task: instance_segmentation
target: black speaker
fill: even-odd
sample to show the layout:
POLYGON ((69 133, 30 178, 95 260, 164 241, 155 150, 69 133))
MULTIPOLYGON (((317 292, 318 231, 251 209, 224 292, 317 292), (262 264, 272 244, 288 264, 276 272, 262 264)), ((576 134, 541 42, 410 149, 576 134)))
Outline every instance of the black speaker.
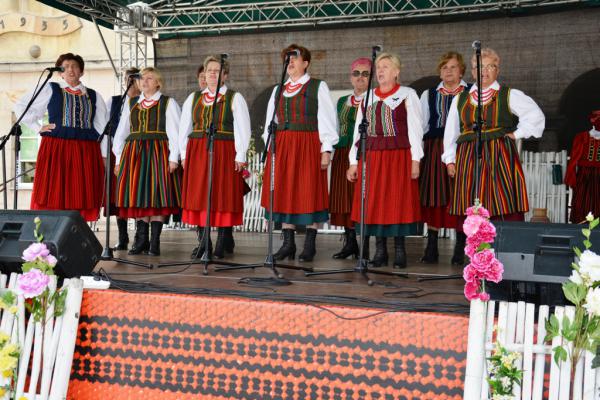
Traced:
MULTIPOLYGON (((574 247, 584 250, 582 229, 588 225, 582 225, 550 223, 510 222, 494 221, 497 233, 493 246, 498 258, 504 265, 503 281, 498 284, 486 282, 492 299, 514 301, 525 301, 541 304, 565 304, 566 300, 563 295, 561 285, 570 276, 572 271, 571 264, 575 259, 574 247)), ((600 232, 593 231, 590 239, 593 243, 600 244, 600 232)))
POLYGON ((34 210, 30 211, 18 210, 0 210, 0 270, 5 273, 20 272, 22 263, 22 253, 31 243, 36 241, 34 234, 34 218, 39 217, 41 221, 40 231, 44 237, 43 241, 48 247, 50 251, 58 260, 55 272, 59 277, 77 277, 90 274, 100 259, 102 248, 100 243, 80 214, 75 211, 56 211, 34 210))

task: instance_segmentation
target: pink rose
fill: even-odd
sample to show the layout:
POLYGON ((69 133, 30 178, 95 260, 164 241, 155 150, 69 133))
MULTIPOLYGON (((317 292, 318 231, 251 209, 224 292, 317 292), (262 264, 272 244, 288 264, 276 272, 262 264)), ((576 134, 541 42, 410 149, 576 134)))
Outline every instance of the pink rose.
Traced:
POLYGON ((50 253, 45 244, 43 243, 34 242, 27 248, 23 251, 22 259, 28 262, 35 261, 38 257, 43 259, 49 255, 50 253))
POLYGON ((479 245, 479 243, 475 244, 471 244, 467 239, 467 244, 465 247, 465 254, 470 258, 474 257, 473 256, 476 252, 479 245))
POLYGON ((480 294, 479 292, 479 299, 482 301, 488 301, 490 299, 490 295, 489 294, 485 292, 481 292, 480 294))
POLYGON ((464 223, 463 224, 463 228, 464 232, 467 237, 473 236, 479 229, 480 225, 486 222, 486 219, 480 216, 476 215, 471 215, 466 218, 464 223))
POLYGON ((247 179, 251 177, 251 176, 250 172, 246 169, 243 169, 242 171, 242 175, 243 179, 247 179))
POLYGON ((21 275, 17 279, 17 292, 22 295, 26 298, 32 298, 38 296, 44 292, 50 281, 50 277, 39 270, 33 267, 29 272, 21 275))
POLYGON ((466 211, 466 216, 478 215, 484 218, 489 218, 490 216, 489 211, 482 206, 471 206, 473 207, 469 207, 466 211))
POLYGON ((486 272, 484 276, 486 280, 497 283, 501 281, 503 276, 504 269, 503 268, 503 264, 499 261, 495 257, 490 266, 486 272))
POLYGON ((480 285, 480 284, 479 280, 475 280, 470 282, 469 281, 465 283, 464 290, 465 297, 469 300, 473 300, 479 298, 479 294, 478 293, 480 285))
POLYGON ((471 282, 480 279, 480 277, 477 270, 473 268, 469 263, 463 270, 463 277, 466 282, 471 282))
POLYGON ((46 257, 46 261, 50 266, 54 267, 56 265, 57 261, 57 259, 51 254, 46 257))
POLYGON ((495 258, 493 251, 489 249, 486 249, 479 252, 475 253, 471 259, 470 265, 475 269, 484 275, 485 275, 488 270, 491 266, 495 258))
POLYGON ((486 220, 486 222, 480 225, 478 230, 477 235, 480 239, 482 242, 491 243, 493 242, 495 237, 496 237, 496 230, 494 225, 488 220, 486 220))

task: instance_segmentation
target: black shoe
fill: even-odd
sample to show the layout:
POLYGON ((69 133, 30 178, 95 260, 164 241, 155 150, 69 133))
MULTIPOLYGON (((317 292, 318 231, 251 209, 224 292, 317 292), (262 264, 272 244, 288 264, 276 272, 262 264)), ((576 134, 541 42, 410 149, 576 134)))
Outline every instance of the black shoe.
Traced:
POLYGON ((279 250, 273 255, 275 260, 282 260, 287 257, 290 260, 294 260, 296 251, 295 236, 295 231, 292 229, 283 229, 282 231, 283 239, 283 243, 279 250))
POLYGON ((231 227, 228 227, 224 228, 224 249, 226 254, 233 254, 235 246, 235 242, 233 236, 233 228, 231 227))
POLYGON ((424 254, 420 261, 424 263, 430 264, 437 263, 439 258, 438 247, 438 231, 434 230, 428 229, 428 238, 427 245, 425 249, 424 254))
POLYGON ((312 228, 308 228, 306 229, 304 245, 302 253, 299 256, 299 260, 308 262, 313 261, 314 257, 316 253, 316 246, 315 242, 316 240, 317 230, 312 228))
POLYGON ((456 231, 456 239, 453 256, 452 255, 451 264, 454 265, 459 265, 463 266, 465 263, 465 253, 466 235, 462 232, 456 231))
POLYGON ((129 239, 127 229, 127 219, 117 218, 118 236, 118 242, 113 248, 113 250, 127 250, 128 248, 129 239))
POLYGON ((402 236, 398 236, 394 238, 394 263, 393 268, 406 268, 407 265, 405 247, 405 238, 402 236))
POLYGON ((136 231, 134 244, 127 254, 131 255, 135 255, 140 254, 149 250, 150 243, 149 242, 149 224, 141 219, 136 222, 136 231))
POLYGON ((375 254, 373 258, 370 262, 372 266, 376 268, 384 265, 387 266, 388 262, 387 241, 387 237, 381 237, 377 236, 376 239, 376 249, 375 254))
POLYGON ((151 227, 151 235, 150 244, 149 248, 148 255, 155 256, 160 256, 160 236, 162 231, 163 223, 162 221, 153 221, 150 223, 151 227))
MULTIPOLYGON (((194 248, 191 254, 191 259, 201 259, 205 251, 205 246, 204 233, 205 229, 202 227, 197 227, 198 247, 194 248)), ((212 252, 213 248, 211 239, 209 233, 208 242, 209 246, 208 253, 208 257, 211 258, 212 256, 212 252)))
POLYGON ((213 254, 214 258, 219 259, 224 258, 225 253, 233 254, 233 249, 235 245, 232 234, 232 229, 230 226, 229 228, 219 227, 218 230, 218 235, 213 254))
POLYGON ((333 257, 335 259, 345 259, 350 256, 353 255, 355 259, 359 257, 359 246, 357 242, 355 229, 345 228, 344 237, 344 243, 343 247, 340 252, 334 254, 333 257))

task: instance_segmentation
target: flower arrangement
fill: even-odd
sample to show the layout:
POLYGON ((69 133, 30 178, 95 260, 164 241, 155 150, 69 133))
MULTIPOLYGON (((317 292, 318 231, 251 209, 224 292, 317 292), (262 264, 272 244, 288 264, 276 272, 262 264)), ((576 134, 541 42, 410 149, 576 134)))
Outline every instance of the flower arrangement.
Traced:
POLYGON ((477 204, 467 209, 467 217, 463 225, 464 232, 467 237, 466 241, 465 254, 470 258, 470 263, 464 268, 463 275, 465 282, 464 292, 465 296, 468 300, 478 299, 484 301, 489 300, 489 295, 485 290, 485 281, 488 280, 497 283, 501 281, 504 270, 502 263, 496 258, 491 245, 496 235, 496 229, 489 219, 490 215, 488 211, 483 206, 477 204))
POLYGON ((596 355, 592 363, 592 368, 600 367, 600 356, 596 353, 600 342, 600 256, 591 250, 592 244, 590 240, 591 231, 599 225, 600 221, 590 213, 586 218, 588 224, 587 228, 582 229, 582 233, 585 238, 583 242, 586 249, 582 252, 579 248, 574 247, 576 261, 571 264, 573 270, 571 275, 567 281, 563 283, 562 287, 564 295, 575 307, 575 314, 573 320, 565 315, 560 322, 554 314, 549 318, 546 324, 547 333, 545 340, 550 341, 555 337, 559 336, 573 343, 572 349, 557 345, 553 350, 555 363, 570 360, 572 364, 572 372, 584 351, 589 351, 596 355))
POLYGON ((497 340, 491 356, 487 358, 489 375, 487 379, 491 395, 491 400, 510 400, 514 398, 513 389, 515 385, 520 385, 523 377, 523 371, 519 369, 515 366, 515 362, 522 356, 516 352, 509 352, 497 340))
MULTIPOLYGON (((53 316, 59 316, 64 313, 67 290, 63 289, 51 292, 50 284, 57 261, 43 242, 43 236, 40 231, 41 221, 37 216, 34 220, 35 225, 34 232, 36 242, 32 243, 23 253, 22 258, 24 262, 22 266, 23 274, 18 276, 15 290, 6 289, 0 291, 0 308, 4 309, 18 317, 18 297, 22 297, 26 308, 35 322, 40 323, 42 335, 44 334, 44 329, 50 309, 54 307, 53 316)), ((14 396, 14 386, 17 380, 17 371, 21 349, 19 345, 11 341, 11 337, 6 332, 0 332, 0 374, 5 378, 9 378, 7 383, 0 387, 0 397, 9 393, 14 396)), ((18 330, 19 323, 15 322, 18 330)), ((19 400, 27 398, 21 396, 19 400)))

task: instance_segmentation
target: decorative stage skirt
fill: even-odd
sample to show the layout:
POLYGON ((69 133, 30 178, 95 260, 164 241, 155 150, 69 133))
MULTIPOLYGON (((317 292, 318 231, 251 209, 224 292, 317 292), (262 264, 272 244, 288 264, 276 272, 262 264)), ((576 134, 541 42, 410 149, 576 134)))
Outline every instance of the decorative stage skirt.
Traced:
MULTIPOLYGON (((365 234, 373 236, 384 236, 389 237, 404 236, 416 233, 416 224, 420 219, 420 205, 417 179, 411 179, 411 169, 412 163, 410 149, 396 149, 394 150, 372 150, 367 152, 367 175, 366 179, 367 197, 365 204, 365 234)), ((359 231, 360 212, 361 200, 360 179, 362 172, 362 163, 358 161, 358 179, 353 199, 352 218, 356 224, 357 233, 359 231)))
MULTIPOLYGON (((479 197, 481 203, 493 216, 527 212, 529 208, 525 179, 514 140, 506 136, 502 138, 482 141, 481 152, 480 186, 479 197)), ((476 197, 475 174, 475 140, 457 144, 455 184, 450 207, 450 213, 454 215, 464 215, 468 207, 472 206, 476 197)))
POLYGON ((169 157, 168 139, 141 139, 127 140, 121 158, 117 183, 118 191, 117 206, 121 208, 120 217, 139 218, 147 216, 159 216, 179 213, 179 206, 181 201, 180 190, 180 179, 177 173, 169 173, 169 157))
POLYGON ((348 156, 350 147, 348 146, 343 148, 339 148, 335 150, 331 171, 331 189, 329 206, 330 218, 330 224, 339 226, 350 227, 354 226, 351 216, 353 195, 355 184, 347 179, 346 173, 349 167, 349 161, 348 156))
MULTIPOLYGON (((214 140, 213 172, 213 182, 211 200, 211 212, 210 225, 218 227, 229 227, 243 224, 243 212, 244 180, 241 172, 235 171, 235 144, 233 140, 214 140)), ((182 191, 183 222, 194 225, 205 226, 206 220, 208 180, 208 156, 206 144, 207 138, 190 138, 187 145, 182 191)))
POLYGON ((595 217, 600 216, 600 168, 591 166, 580 166, 577 171, 576 178, 576 184, 573 190, 572 207, 570 217, 571 223, 579 223, 583 221, 589 212, 592 212, 595 217))
MULTIPOLYGON (((329 220, 327 207, 329 203, 327 184, 327 171, 321 169, 321 145, 318 132, 296 131, 277 131, 276 143, 274 200, 273 221, 299 225, 308 225, 329 220)), ((269 218, 269 202, 271 163, 271 154, 269 153, 264 171, 262 189, 261 204, 266 210, 266 218, 269 218)))
POLYGON ((441 160, 441 156, 443 152, 443 137, 424 140, 424 155, 420 167, 419 188, 422 218, 423 222, 427 223, 429 227, 442 228, 455 228, 458 222, 456 216, 450 215, 448 211, 448 207, 451 197, 452 180, 448 177, 445 164, 441 160))
POLYGON ((104 165, 99 143, 95 141, 57 138, 43 135, 37 159, 31 202, 31 210, 78 210, 86 221, 94 221, 98 219, 102 200, 104 184, 104 165))

